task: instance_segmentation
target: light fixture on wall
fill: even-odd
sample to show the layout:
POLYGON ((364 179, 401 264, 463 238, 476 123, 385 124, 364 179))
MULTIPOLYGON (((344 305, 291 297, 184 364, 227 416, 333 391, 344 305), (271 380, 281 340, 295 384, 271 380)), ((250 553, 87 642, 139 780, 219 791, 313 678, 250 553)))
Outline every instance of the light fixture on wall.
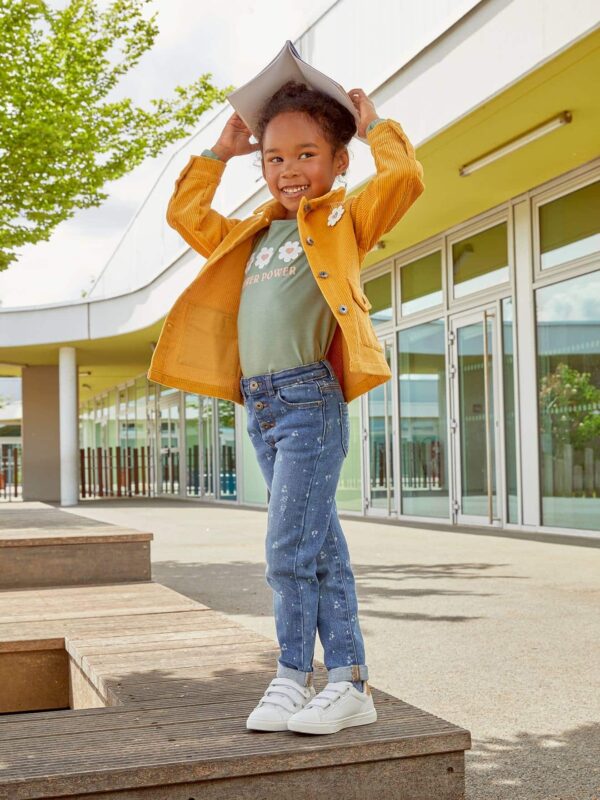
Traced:
POLYGON ((466 176, 483 167, 491 163, 558 128, 572 121, 572 113, 566 110, 539 125, 529 129, 524 133, 510 140, 504 144, 486 153, 474 160, 459 167, 459 176, 466 176))

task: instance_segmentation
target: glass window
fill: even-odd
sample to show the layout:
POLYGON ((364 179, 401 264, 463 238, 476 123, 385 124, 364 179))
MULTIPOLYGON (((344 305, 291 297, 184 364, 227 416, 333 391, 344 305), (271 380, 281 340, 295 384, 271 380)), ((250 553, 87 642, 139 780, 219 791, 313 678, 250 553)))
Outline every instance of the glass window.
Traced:
POLYGON ((135 397, 135 431, 133 456, 134 460, 134 476, 136 493, 149 494, 149 474, 148 470, 149 456, 147 425, 147 403, 146 399, 147 381, 144 376, 135 380, 135 393, 133 388, 129 390, 135 397))
POLYGON ((344 459, 336 492, 336 503, 338 508, 363 513, 362 448, 362 431, 360 398, 356 398, 348 403, 349 425, 350 434, 349 439, 349 448, 347 457, 344 459))
POLYGON ((539 209, 540 246, 541 269, 546 269, 600 251, 600 180, 543 205, 539 209))
POLYGON ((210 495, 214 497, 216 492, 215 481, 215 449, 213 445, 213 441, 215 437, 215 422, 214 403, 217 402, 214 398, 203 396, 201 398, 200 415, 202 454, 202 483, 204 495, 210 495))
POLYGON ((442 303, 442 283, 441 252, 437 251, 403 266, 400 271, 401 293, 401 314, 404 316, 442 303))
POLYGON ((237 500, 236 461, 235 430, 235 407, 232 401, 217 399, 218 412, 218 441, 219 445, 218 460, 220 475, 219 489, 221 499, 237 500))
POLYGON ((187 495, 198 496, 200 493, 200 441, 199 432, 200 408, 201 398, 196 394, 191 394, 185 393, 185 438, 187 473, 187 495))
POLYGON ((507 237, 506 222, 497 225, 473 235, 452 245, 452 257, 454 298, 459 298, 472 293, 486 289, 509 280, 507 237))
POLYGON ((449 500, 447 470, 447 433, 446 370, 445 363, 446 341, 444 321, 439 319, 398 332, 400 417, 401 481, 402 513, 408 515, 449 518, 449 500))
POLYGON ((544 525, 579 529, 600 530, 600 270, 536 290, 537 347, 542 519, 544 525))
POLYGON ((375 327, 381 324, 389 323, 393 318, 392 305, 391 273, 387 273, 364 283, 363 290, 373 307, 369 311, 371 321, 375 327))

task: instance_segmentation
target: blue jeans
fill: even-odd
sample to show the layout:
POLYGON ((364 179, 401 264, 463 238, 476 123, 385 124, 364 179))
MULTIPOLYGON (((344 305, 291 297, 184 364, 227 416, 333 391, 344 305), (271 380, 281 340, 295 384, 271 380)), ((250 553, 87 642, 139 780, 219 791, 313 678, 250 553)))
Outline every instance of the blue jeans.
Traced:
POLYGON ((312 685, 315 638, 318 629, 329 681, 368 681, 364 645, 358 618, 358 604, 348 548, 337 513, 335 495, 341 469, 349 444, 348 408, 335 372, 327 358, 313 363, 239 379, 247 415, 247 428, 269 491, 266 545, 266 580, 273 590, 273 608, 280 653, 277 663, 277 676, 291 678, 303 686, 312 685))

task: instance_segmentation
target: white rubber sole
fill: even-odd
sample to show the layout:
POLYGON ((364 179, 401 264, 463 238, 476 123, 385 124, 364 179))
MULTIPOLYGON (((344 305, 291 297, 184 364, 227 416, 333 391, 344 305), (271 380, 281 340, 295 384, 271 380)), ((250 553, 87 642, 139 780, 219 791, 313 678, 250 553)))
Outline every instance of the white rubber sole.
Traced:
POLYGON ((288 722, 287 729, 296 732, 315 734, 330 734, 335 733, 344 728, 363 725, 372 723, 377 720, 377 710, 374 708, 369 710, 338 721, 324 722, 303 722, 291 719, 288 722))
POLYGON ((288 730, 287 721, 276 721, 260 720, 254 721, 246 720, 246 728, 250 730, 257 730, 273 732, 288 730))

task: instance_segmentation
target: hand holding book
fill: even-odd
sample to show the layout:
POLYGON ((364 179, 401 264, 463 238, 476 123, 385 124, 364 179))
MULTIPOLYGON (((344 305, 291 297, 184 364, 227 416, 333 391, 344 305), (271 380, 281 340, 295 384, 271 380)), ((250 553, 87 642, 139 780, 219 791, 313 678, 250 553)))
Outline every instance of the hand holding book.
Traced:
POLYGON ((359 118, 357 122, 357 138, 365 138, 368 125, 373 121, 379 118, 373 103, 363 90, 359 88, 354 88, 347 93, 350 98, 357 111, 359 118))
POLYGON ((217 142, 211 149, 222 161, 226 161, 233 156, 244 155, 255 151, 260 148, 258 143, 250 143, 249 138, 253 135, 236 111, 229 118, 217 142))

